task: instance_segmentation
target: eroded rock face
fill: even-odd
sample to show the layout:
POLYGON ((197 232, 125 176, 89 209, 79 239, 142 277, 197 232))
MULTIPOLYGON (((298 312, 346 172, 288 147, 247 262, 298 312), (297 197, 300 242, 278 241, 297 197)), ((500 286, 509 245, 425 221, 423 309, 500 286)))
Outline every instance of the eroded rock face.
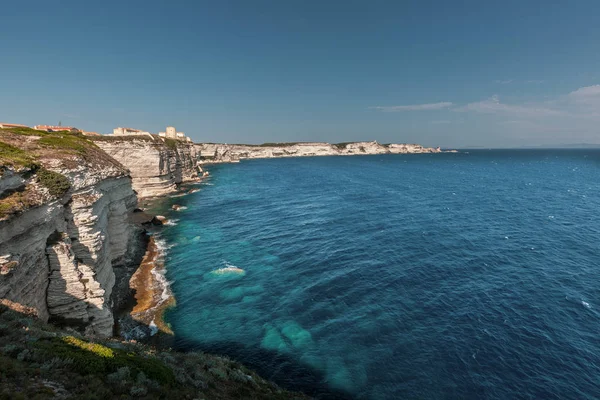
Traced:
POLYGON ((43 320, 52 319, 81 327, 88 334, 103 336, 112 336, 114 322, 109 300, 115 280, 113 267, 125 258, 134 227, 128 223, 128 215, 135 208, 137 201, 131 185, 131 179, 118 168, 92 172, 70 171, 70 180, 74 190, 62 198, 30 209, 15 217, 0 222, 0 297, 35 308, 43 320))
POLYGON ((317 156, 346 155, 400 154, 405 153, 441 153, 441 148, 429 148, 414 144, 396 144, 382 145, 375 141, 371 142, 355 142, 340 144, 335 144, 315 142, 265 145, 258 146, 254 145, 223 144, 205 143, 196 145, 196 150, 203 161, 207 163, 226 162, 236 162, 242 159, 317 156))
POLYGON ((144 138, 123 139, 117 138, 106 138, 96 141, 97 145, 129 170, 133 181, 133 187, 140 198, 159 196, 176 190, 177 184, 193 180, 198 177, 197 156, 196 149, 193 144, 174 140, 170 145, 159 138, 144 138))

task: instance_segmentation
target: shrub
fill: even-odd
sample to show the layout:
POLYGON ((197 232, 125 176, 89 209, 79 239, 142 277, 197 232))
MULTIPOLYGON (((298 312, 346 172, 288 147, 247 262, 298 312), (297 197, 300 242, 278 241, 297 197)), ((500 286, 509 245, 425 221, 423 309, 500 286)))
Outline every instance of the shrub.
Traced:
POLYGON ((15 134, 26 136, 43 136, 47 134, 49 134, 45 131, 41 131, 30 128, 24 127, 16 127, 12 128, 7 128, 0 130, 0 132, 9 132, 15 134))
POLYGON ((35 162, 35 157, 31 154, 17 147, 8 144, 0 141, 0 164, 3 165, 24 166, 25 167, 35 169, 40 166, 35 162))
POLYGON ((121 368, 126 367, 135 375, 141 373, 150 379, 169 385, 176 381, 172 370, 156 359, 144 357, 131 352, 110 348, 100 344, 85 341, 72 336, 57 337, 38 341, 35 345, 50 357, 57 357, 72 360, 73 369, 83 374, 97 375, 108 375, 119 371, 126 372, 121 368))
POLYGON ((165 138, 164 141, 166 146, 170 149, 176 151, 177 149, 177 140, 168 138, 165 138))
POLYGON ((67 178, 63 175, 59 173, 41 168, 37 173, 38 182, 49 190, 50 195, 56 197, 60 197, 66 193, 70 189, 71 185, 67 178))
POLYGON ((85 155, 87 150, 90 146, 94 146, 96 145, 79 134, 68 133, 59 133, 49 134, 41 138, 38 142, 39 144, 58 149, 69 150, 75 151, 81 155, 85 155))
POLYGON ((335 147, 339 150, 342 150, 346 148, 348 144, 352 143, 350 142, 343 142, 341 143, 333 144, 331 145, 335 147))
MULTIPOLYGON (((28 185, 23 192, 16 191, 1 199, 0 200, 0 219, 2 219, 18 213, 37 205, 39 202, 28 185)), ((5 270, 1 272, 11 272, 5 270)))

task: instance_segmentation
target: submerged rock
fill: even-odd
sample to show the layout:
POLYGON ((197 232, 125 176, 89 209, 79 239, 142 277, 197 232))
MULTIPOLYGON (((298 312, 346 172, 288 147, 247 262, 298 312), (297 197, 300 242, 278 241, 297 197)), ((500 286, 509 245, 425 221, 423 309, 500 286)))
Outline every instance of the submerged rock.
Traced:
POLYGON ((168 221, 166 217, 160 215, 156 215, 152 220, 152 224, 155 225, 163 225, 168 221))
POLYGON ((286 353, 290 351, 290 350, 283 336, 279 333, 278 329, 268 323, 265 327, 266 329, 265 334, 261 342, 261 346, 265 349, 279 352, 286 353))
POLYGON ((264 291, 264 288, 260 285, 248 286, 250 287, 239 286, 221 291, 220 296, 222 299, 231 301, 236 300, 240 300, 244 298, 248 295, 255 295, 264 291))
POLYGON ((313 344, 312 336, 309 331, 302 328, 299 324, 294 321, 289 321, 281 326, 281 332, 291 343, 295 348, 300 349, 304 348, 313 344))

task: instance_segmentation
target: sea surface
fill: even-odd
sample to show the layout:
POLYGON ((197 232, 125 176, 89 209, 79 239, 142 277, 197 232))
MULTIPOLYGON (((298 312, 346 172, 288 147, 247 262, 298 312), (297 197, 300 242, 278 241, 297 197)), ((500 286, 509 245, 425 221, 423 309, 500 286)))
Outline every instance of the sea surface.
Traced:
POLYGON ((165 201, 165 209, 175 202, 188 208, 169 215, 174 223, 159 234, 170 245, 166 257, 167 276, 178 304, 166 314, 181 350, 199 349, 231 356, 285 387, 302 390, 322 398, 397 399, 600 399, 600 150, 482 150, 448 154, 392 155, 255 160, 211 167, 212 178, 199 185, 199 192, 165 201))

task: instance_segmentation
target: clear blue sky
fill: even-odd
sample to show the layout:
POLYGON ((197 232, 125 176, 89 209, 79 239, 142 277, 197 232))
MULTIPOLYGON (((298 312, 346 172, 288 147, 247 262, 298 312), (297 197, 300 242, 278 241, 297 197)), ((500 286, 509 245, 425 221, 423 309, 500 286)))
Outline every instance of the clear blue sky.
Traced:
POLYGON ((600 30, 600 1, 325 1, 275 0, 235 1, 45 1, 3 2, 0 13, 0 121, 29 124, 62 124, 105 133, 120 125, 158 132, 170 124, 198 141, 240 142, 377 140, 381 142, 412 142, 450 147, 479 146, 497 147, 565 143, 600 143, 600 30))

